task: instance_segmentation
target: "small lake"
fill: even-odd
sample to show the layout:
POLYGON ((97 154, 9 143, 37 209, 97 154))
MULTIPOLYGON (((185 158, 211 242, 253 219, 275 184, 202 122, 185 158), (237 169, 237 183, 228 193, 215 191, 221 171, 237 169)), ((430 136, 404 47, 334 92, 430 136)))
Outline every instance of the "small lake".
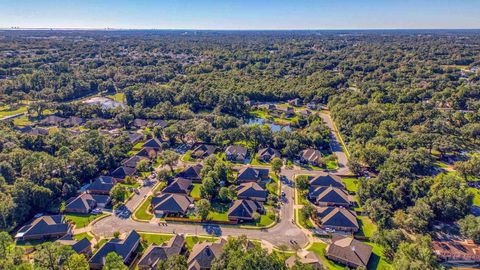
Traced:
POLYGON ((256 125, 254 124, 262 125, 268 125, 271 129, 273 132, 277 132, 281 130, 284 130, 289 132, 293 130, 292 129, 289 124, 285 126, 276 124, 269 121, 265 119, 261 118, 253 118, 248 120, 246 124, 249 125, 256 125))
POLYGON ((103 97, 93 97, 89 99, 84 101, 83 102, 83 103, 93 105, 97 105, 102 107, 102 109, 113 109, 119 107, 124 107, 124 104, 120 102, 115 101, 109 98, 103 97))

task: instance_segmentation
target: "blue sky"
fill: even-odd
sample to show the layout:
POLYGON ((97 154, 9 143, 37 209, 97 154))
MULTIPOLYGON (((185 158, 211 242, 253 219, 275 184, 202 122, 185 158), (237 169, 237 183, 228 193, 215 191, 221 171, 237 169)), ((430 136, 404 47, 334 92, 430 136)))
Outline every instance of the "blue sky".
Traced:
POLYGON ((480 0, 474 0, 315 0, 172 0, 43 0, 0 0, 0 27, 45 28, 88 28, 165 29, 352 29, 459 28, 480 28, 480 0))

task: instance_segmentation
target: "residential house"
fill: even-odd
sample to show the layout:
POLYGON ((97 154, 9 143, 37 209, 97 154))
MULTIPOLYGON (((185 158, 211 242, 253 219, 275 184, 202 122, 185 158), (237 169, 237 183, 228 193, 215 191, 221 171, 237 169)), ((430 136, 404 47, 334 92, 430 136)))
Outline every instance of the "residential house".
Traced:
POLYGON ((318 218, 316 220, 319 226, 323 228, 333 229, 335 230, 353 232, 357 232, 359 228, 358 222, 357 220, 357 216, 355 212, 341 207, 332 207, 319 207, 317 214, 318 218))
POLYGON ((147 126, 148 124, 147 120, 143 119, 134 119, 133 122, 133 126, 135 126, 137 128, 142 128, 147 126))
POLYGON ((49 115, 51 116, 48 116, 40 122, 41 125, 48 126, 60 126, 62 122, 66 120, 65 118, 53 115, 49 115))
POLYGON ((199 144, 192 150, 191 157, 196 159, 200 158, 204 158, 209 156, 215 153, 217 149, 217 147, 213 145, 203 144, 199 144))
POLYGON ((303 105, 303 101, 301 99, 297 98, 289 100, 288 99, 288 104, 293 106, 297 106, 298 107, 303 105))
POLYGON ((69 213, 76 213, 87 214, 97 207, 105 207, 110 201, 109 195, 101 195, 86 193, 81 193, 81 194, 66 201, 66 203, 64 212, 69 213))
POLYGON ((261 202, 265 202, 267 200, 268 192, 255 182, 247 182, 249 183, 244 183, 238 186, 237 191, 237 197, 240 199, 252 200, 261 202))
POLYGON ((132 256, 135 252, 140 243, 140 236, 134 229, 122 240, 116 238, 109 241, 102 246, 92 257, 89 261, 90 269, 102 269, 105 263, 105 258, 109 253, 114 252, 121 257, 122 257, 124 264, 129 265, 133 256, 132 256))
POLYGON ((66 218, 62 215, 53 215, 49 216, 42 216, 35 219, 26 225, 20 228, 20 229, 15 236, 15 239, 22 240, 33 240, 55 238, 59 238, 67 234, 71 234, 71 225, 67 223, 66 218))
POLYGON ((460 240, 444 238, 445 239, 439 240, 434 239, 432 242, 433 251, 440 260, 453 263, 465 263, 480 262, 480 245, 476 244, 471 240, 460 240))
POLYGON ((267 169, 254 168, 249 166, 244 166, 238 171, 237 180, 236 178, 237 183, 256 182, 258 182, 264 179, 268 178, 269 170, 267 169))
POLYGON ((170 193, 183 194, 187 195, 190 193, 192 186, 192 180, 184 178, 178 177, 176 177, 172 183, 171 183, 162 190, 162 193, 170 193))
POLYGON ((302 251, 298 254, 290 257, 285 261, 286 265, 289 269, 293 268, 297 263, 297 262, 301 264, 310 265, 312 269, 317 270, 321 270, 325 269, 325 267, 323 263, 319 257, 314 252, 310 251, 302 251))
POLYGON ((196 183, 201 182, 201 171, 203 167, 201 164, 194 164, 196 165, 191 165, 186 168, 181 172, 176 175, 176 177, 186 178, 187 179, 191 180, 196 183))
POLYGON ((309 194, 309 199, 315 203, 320 206, 342 206, 347 207, 351 205, 352 199, 345 190, 335 187, 330 186, 326 187, 321 186, 319 187, 310 187, 309 194))
POLYGON ((160 139, 156 138, 152 138, 144 143, 142 147, 145 148, 152 148, 158 151, 159 150, 162 148, 162 143, 160 139))
POLYGON ((72 116, 64 120, 61 124, 65 127, 71 127, 80 126, 84 124, 85 124, 85 119, 80 117, 74 116, 72 116))
POLYGON ((326 248, 326 257, 329 259, 341 264, 354 268, 362 268, 366 269, 372 253, 372 246, 363 243, 349 236, 333 235, 332 241, 326 248))
POLYGON ((166 193, 152 198, 151 204, 152 212, 156 215, 171 215, 169 214, 178 215, 185 215, 190 206, 193 204, 193 199, 187 195, 181 194, 174 194, 176 193, 170 194, 166 193))
POLYGON ((176 234, 167 243, 159 246, 157 245, 150 245, 144 252, 137 265, 139 270, 156 270, 158 265, 159 261, 166 261, 169 257, 177 255, 185 254, 186 250, 185 241, 185 236, 176 234))
POLYGON ((247 148, 241 145, 231 145, 227 147, 225 151, 227 161, 236 162, 244 163, 247 157, 248 152, 247 148))
POLYGON ((48 129, 41 128, 29 126, 24 126, 26 127, 18 128, 18 129, 20 132, 31 135, 40 136, 45 136, 49 134, 49 133, 48 129))
POLYGON ((127 176, 131 176, 135 175, 136 171, 136 168, 126 167, 127 166, 123 166, 119 167, 110 173, 110 174, 115 180, 119 181, 123 181, 127 176))
POLYGON ((109 195, 111 190, 116 183, 117 183, 112 176, 99 176, 87 187, 86 191, 91 194, 98 194, 109 195))
POLYGON ((288 106, 286 107, 280 106, 276 106, 276 110, 270 113, 275 116, 275 115, 280 117, 291 118, 295 116, 295 113, 294 108, 288 106))
POLYGON ((305 110, 299 110, 298 112, 300 115, 301 116, 305 118, 311 115, 312 115, 311 111, 307 109, 303 109, 305 110))
POLYGON ((84 237, 83 239, 79 240, 73 239, 72 235, 68 234, 57 240, 54 242, 64 245, 70 246, 75 252, 79 254, 83 254, 88 257, 92 254, 92 245, 88 238, 84 237))
POLYGON ((128 132, 128 136, 130 143, 135 144, 136 144, 142 140, 143 140, 144 137, 143 134, 134 132, 130 132, 129 134, 128 132))
POLYGON ((156 120, 151 124, 155 127, 157 126, 163 129, 164 128, 168 126, 168 123, 162 120, 156 120))
POLYGON ((150 160, 146 157, 134 155, 127 159, 122 161, 121 163, 123 166, 136 169, 139 162, 143 160, 150 160))
POLYGON ((315 149, 313 149, 309 148, 311 149, 306 149, 300 152, 300 160, 302 163, 318 166, 320 165, 320 162, 319 162, 322 157, 322 155, 320 151, 315 149))
POLYGON ((217 241, 213 243, 205 241, 206 242, 199 243, 194 246, 187 260, 187 264, 188 270, 207 270, 211 269, 211 267, 213 260, 220 257, 223 252, 223 248, 227 241, 222 238, 217 241))
POLYGON ((135 154, 136 156, 143 157, 150 159, 154 159, 157 155, 157 150, 153 148, 142 148, 140 151, 135 154))
POLYGON ((251 221, 255 219, 254 214, 256 213, 260 214, 264 214, 265 210, 262 203, 257 201, 242 199, 240 199, 235 201, 229 209, 227 214, 230 221, 251 221))
POLYGON ((317 104, 313 102, 308 102, 310 103, 306 103, 308 104, 306 105, 308 109, 313 110, 317 110, 318 108, 317 104))
POLYGON ((328 187, 330 186, 345 189, 345 186, 342 181, 340 177, 329 173, 321 173, 320 175, 313 177, 309 178, 308 182, 311 187, 328 187))
POLYGON ((257 154, 257 159, 262 162, 269 162, 275 158, 281 158, 280 152, 278 150, 271 148, 263 148, 259 150, 257 154))

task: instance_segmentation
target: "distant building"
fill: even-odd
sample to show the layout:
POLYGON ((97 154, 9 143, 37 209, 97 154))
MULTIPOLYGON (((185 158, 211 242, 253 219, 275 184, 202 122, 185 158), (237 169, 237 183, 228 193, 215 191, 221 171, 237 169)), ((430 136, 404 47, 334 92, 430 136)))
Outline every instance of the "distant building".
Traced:
POLYGON ((59 126, 63 123, 62 122, 66 120, 65 118, 53 115, 49 115, 51 116, 48 116, 40 122, 41 125, 48 126, 59 126))
POLYGON ((132 257, 140 243, 140 236, 134 229, 123 240, 117 239, 113 239, 104 244, 92 257, 89 262, 90 268, 93 269, 102 269, 105 263, 105 258, 109 253, 114 252, 121 257, 122 257, 124 264, 129 265, 131 261, 132 257))
POLYGON ((157 156, 157 152, 159 152, 154 148, 146 148, 144 147, 138 152, 134 155, 141 157, 144 157, 149 159, 153 159, 157 156))
POLYGON ((362 268, 366 269, 372 253, 372 246, 363 243, 351 237, 347 237, 339 235, 334 235, 332 238, 332 243, 327 246, 326 251, 326 257, 338 263, 344 264, 349 267, 356 268, 362 267, 362 268))
POLYGON ((144 143, 142 147, 145 148, 152 148, 158 151, 159 150, 162 148, 162 143, 160 139, 156 138, 152 138, 144 143))
POLYGON ((123 166, 136 169, 139 162, 143 160, 150 160, 146 157, 134 155, 127 159, 122 161, 121 163, 123 166))
POLYGON ((294 98, 296 99, 292 99, 288 101, 288 104, 293 106, 297 106, 298 107, 303 105, 303 101, 300 99, 298 98, 294 98))
POLYGON ((448 239, 446 240, 436 240, 432 241, 433 251, 441 261, 445 261, 455 263, 463 263, 480 262, 480 245, 476 244, 471 240, 452 240, 448 239))
POLYGON ((147 120, 143 119, 134 119, 133 121, 133 125, 138 128, 142 128, 147 126, 148 124, 147 120))
POLYGON ((42 216, 35 219, 26 225, 20 228, 20 229, 15 236, 15 239, 22 240, 33 240, 44 239, 59 238, 71 233, 71 225, 67 223, 66 218, 62 215, 52 215, 50 216, 42 216))
POLYGON ((129 134, 128 132, 128 136, 130 143, 135 144, 139 142, 144 138, 143 134, 134 132, 130 132, 129 134))
POLYGON ((72 116, 66 119, 62 122, 62 126, 67 127, 71 127, 80 126, 84 124, 85 124, 85 119, 80 117, 72 116))

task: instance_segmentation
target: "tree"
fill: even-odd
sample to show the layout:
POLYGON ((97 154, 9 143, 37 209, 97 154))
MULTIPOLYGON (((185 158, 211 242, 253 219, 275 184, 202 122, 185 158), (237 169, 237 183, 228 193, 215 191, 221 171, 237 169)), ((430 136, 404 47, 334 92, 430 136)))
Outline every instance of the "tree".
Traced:
POLYGON ((283 161, 279 158, 274 158, 271 163, 272 171, 273 169, 274 173, 278 176, 281 171, 283 165, 283 161))
POLYGON ((373 221, 381 228, 389 228, 391 225, 391 217, 392 215, 391 206, 383 200, 381 199, 369 199, 365 202, 364 209, 364 210, 372 220, 373 221))
POLYGON ((434 217, 434 214, 429 205, 424 199, 418 199, 414 206, 407 208, 406 214, 403 210, 396 211, 394 217, 394 223, 405 230, 417 233, 422 233, 427 232, 430 224, 434 217))
POLYGON ((472 215, 468 215, 463 219, 459 220, 458 223, 460 227, 460 231, 463 236, 472 239, 475 243, 480 244, 480 217, 476 217, 472 215))
POLYGON ((379 230, 374 233, 372 237, 372 241, 384 247, 383 254, 387 259, 388 261, 392 261, 400 243, 406 239, 405 236, 401 230, 379 230))
POLYGON ((207 199, 211 199, 215 197, 216 197, 219 187, 219 183, 215 181, 214 180, 209 173, 209 175, 203 178, 201 187, 200 188, 200 194, 202 198, 207 199))
POLYGON ((121 203, 125 201, 128 195, 128 192, 127 187, 118 184, 114 186, 110 192, 110 196, 113 203, 116 204, 121 203))
POLYGON ((218 193, 218 199, 223 202, 228 203, 232 201, 235 197, 236 194, 234 190, 227 187, 221 187, 218 193))
POLYGON ((71 256, 75 253, 70 246, 61 245, 57 243, 47 242, 36 247, 36 251, 34 255, 34 262, 35 268, 41 268, 53 270, 61 269, 64 262, 71 256))
POLYGON ((172 173, 174 173, 173 166, 177 163, 179 159, 179 155, 175 152, 171 150, 167 150, 160 152, 157 158, 162 166, 169 166, 170 169, 172 173))
POLYGON ((130 113, 126 111, 123 111, 116 115, 116 119, 118 123, 120 123, 123 127, 127 129, 130 128, 131 125, 134 118, 134 116, 130 113))
POLYGON ((66 270, 89 270, 90 268, 89 264, 84 254, 72 254, 66 261, 63 265, 63 269, 66 270))
POLYGON ((0 258, 2 258, 6 257, 12 244, 13 244, 13 240, 11 236, 6 232, 2 231, 1 233, 0 231, 0 258))
POLYGON ((296 187, 301 190, 307 190, 309 187, 309 183, 308 176, 304 175, 299 175, 301 176, 297 176, 295 180, 296 180, 296 187))
POLYGON ((393 264, 394 268, 400 270, 412 270, 416 269, 421 270, 421 269, 430 270, 438 269, 438 264, 437 259, 433 251, 431 244, 431 239, 427 236, 423 236, 418 238, 412 243, 406 242, 402 242, 399 246, 397 251, 394 257, 393 264))
POLYGON ((140 160, 137 164, 136 169, 141 172, 147 172, 151 170, 151 166, 150 161, 145 159, 146 160, 140 160))
POLYGON ((316 212, 316 208, 312 205, 310 204, 306 204, 301 210, 301 214, 303 217, 303 218, 307 220, 308 219, 314 216, 316 212))
POLYGON ((175 255, 168 257, 166 261, 160 260, 158 264, 157 265, 157 270, 183 270, 187 269, 187 261, 185 256, 179 255, 175 255))
POLYGON ((196 204, 196 208, 198 213, 202 220, 206 220, 209 214, 211 209, 211 205, 209 201, 205 199, 200 199, 196 204))
POLYGON ((114 252, 109 252, 111 253, 108 253, 105 259, 105 263, 102 269, 105 270, 128 270, 128 268, 123 262, 123 258, 114 252))

